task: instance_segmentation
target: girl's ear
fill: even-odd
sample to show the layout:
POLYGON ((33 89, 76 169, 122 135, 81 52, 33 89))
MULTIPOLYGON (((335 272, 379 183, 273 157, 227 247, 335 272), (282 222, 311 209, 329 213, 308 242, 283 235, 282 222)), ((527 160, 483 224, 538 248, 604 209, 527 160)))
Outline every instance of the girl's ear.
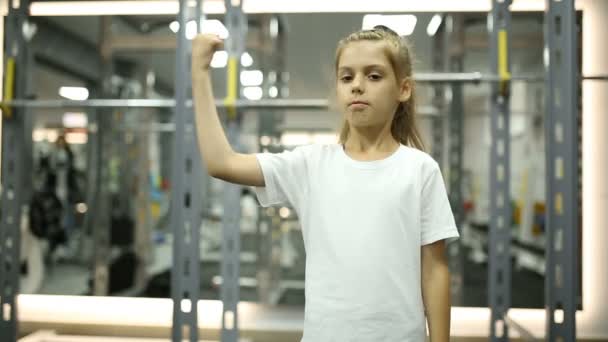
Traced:
POLYGON ((401 80, 399 87, 399 101, 401 102, 405 102, 409 100, 411 96, 412 90, 412 83, 410 79, 411 78, 406 77, 401 80))

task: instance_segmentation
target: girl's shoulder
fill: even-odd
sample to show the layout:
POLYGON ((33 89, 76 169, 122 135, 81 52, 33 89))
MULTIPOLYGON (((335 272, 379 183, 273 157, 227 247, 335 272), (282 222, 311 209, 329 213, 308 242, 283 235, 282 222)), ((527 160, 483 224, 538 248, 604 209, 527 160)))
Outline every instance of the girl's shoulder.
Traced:
POLYGON ((404 151, 403 155, 406 162, 410 167, 413 166, 417 168, 420 172, 424 174, 428 174, 434 172, 439 169, 439 165, 435 159, 431 155, 424 151, 408 146, 402 145, 401 149, 404 151))
POLYGON ((426 164, 431 164, 436 163, 435 159, 429 154, 426 152, 422 150, 412 147, 404 145, 401 145, 401 149, 404 150, 407 155, 407 157, 418 162, 426 164))

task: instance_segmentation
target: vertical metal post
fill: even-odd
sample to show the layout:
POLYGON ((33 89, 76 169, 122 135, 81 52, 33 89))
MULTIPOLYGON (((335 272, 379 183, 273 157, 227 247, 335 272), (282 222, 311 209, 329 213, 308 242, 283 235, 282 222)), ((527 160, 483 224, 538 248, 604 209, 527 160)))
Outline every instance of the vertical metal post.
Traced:
POLYGON ((576 317, 579 267, 578 258, 578 181, 580 176, 578 166, 578 92, 579 86, 578 73, 576 19, 573 0, 564 0, 560 1, 548 0, 545 22, 546 46, 548 59, 546 91, 546 106, 545 135, 547 152, 546 165, 546 199, 547 203, 546 224, 546 276, 545 280, 546 324, 546 338, 550 341, 576 341, 576 317))
MULTIPOLYGON (((92 233, 95 229, 94 224, 96 218, 98 198, 100 169, 99 167, 100 163, 99 161, 100 131, 99 109, 88 111, 88 137, 86 149, 87 161, 87 168, 86 175, 87 181, 85 202, 88 208, 85 215, 83 224, 85 233, 83 235, 85 236, 92 233)), ((92 90, 92 97, 95 98, 99 88, 96 84, 90 84, 88 88, 92 90)))
MULTIPOLYGON (((24 123, 25 109, 13 108, 4 108, 2 112, 2 182, 0 224, 0 341, 16 341, 18 329, 17 315, 16 296, 19 289, 20 266, 20 235, 21 213, 23 201, 23 192, 24 156, 23 149, 26 139, 31 137, 24 137, 24 123)), ((6 69, 4 83, 5 94, 9 94, 14 98, 24 98, 27 90, 27 79, 28 63, 26 42, 23 32, 24 25, 27 25, 29 0, 21 0, 19 9, 16 1, 10 0, 6 26, 6 69)))
MULTIPOLYGON (((97 127, 98 156, 96 161, 98 167, 97 192, 95 201, 97 206, 89 210, 94 210, 96 219, 93 221, 98 224, 93 227, 94 251, 94 273, 93 294, 97 296, 104 296, 108 294, 109 288, 109 265, 108 267, 111 222, 110 217, 111 213, 110 208, 111 199, 110 196, 110 165, 99 161, 109 161, 112 156, 113 143, 112 128, 112 119, 109 112, 98 108, 97 127)), ((102 74, 102 91, 103 96, 111 96, 112 92, 112 88, 110 80, 113 72, 111 51, 105 48, 107 39, 110 35, 111 17, 102 17, 100 25, 102 64, 103 69, 102 74)))
MULTIPOLYGON (((261 302, 268 305, 276 305, 279 301, 283 292, 280 285, 282 272, 280 263, 282 235, 281 222, 276 208, 265 208, 259 207, 258 240, 258 295, 261 302)), ((267 80, 268 93, 270 97, 281 98, 288 96, 288 85, 289 75, 285 70, 285 56, 283 52, 286 46, 286 30, 284 24, 284 18, 276 14, 271 16, 265 25, 266 29, 262 31, 262 37, 272 48, 263 59, 269 70, 267 80), (273 89, 272 96, 269 89, 273 89)), ((260 148, 261 152, 280 153, 285 149, 280 142, 281 134, 277 128, 285 118, 284 113, 273 111, 258 114, 258 128, 260 139, 260 148)))
MULTIPOLYGON (((241 186, 233 184, 224 183, 223 210, 223 232, 222 251, 221 274, 223 279, 220 292, 220 297, 223 304, 221 342, 235 342, 239 339, 238 306, 240 294, 239 280, 240 268, 240 229, 241 209, 240 202, 241 186)), ((227 28, 230 34, 226 47, 228 53, 227 96, 226 102, 230 104, 239 97, 239 84, 238 80, 240 61, 240 57, 244 52, 247 24, 246 18, 242 10, 242 1, 225 0, 226 14, 225 19, 227 28)), ((227 106, 228 114, 226 124, 227 137, 232 147, 238 146, 239 124, 240 120, 235 106, 227 106)))
MULTIPOLYGON (((110 166, 104 163, 99 163, 97 193, 97 200, 98 207, 90 209, 96 211, 96 218, 97 225, 93 226, 94 252, 94 273, 93 294, 96 296, 107 296, 109 289, 109 268, 108 264, 110 237, 110 191, 109 187, 110 171, 110 166)), ((99 151, 98 149, 99 160, 110 161, 112 149, 112 141, 111 132, 112 128, 110 115, 100 115, 98 118, 98 133, 99 151)))
MULTIPOLYGON (((451 83, 451 87, 452 97, 450 105, 449 138, 449 197, 456 224, 459 232, 462 232, 462 226, 464 223, 464 214, 462 185, 463 173, 463 163, 464 125, 463 84, 451 83)), ((448 247, 449 258, 451 274, 451 287, 452 303, 455 305, 462 305, 463 292, 464 266, 463 256, 460 239, 450 243, 448 247)))
POLYGON ((192 342, 198 341, 198 315, 197 306, 200 295, 200 231, 202 204, 202 196, 201 189, 192 186, 196 178, 201 177, 200 158, 194 126, 194 116, 192 108, 186 107, 186 100, 190 98, 192 93, 191 72, 191 45, 186 36, 187 22, 198 19, 197 8, 201 8, 198 0, 194 6, 190 7, 187 0, 180 0, 179 7, 178 21, 180 25, 176 55, 176 73, 175 92, 176 104, 174 116, 175 130, 171 182, 172 186, 171 199, 172 203, 171 222, 173 233, 173 256, 172 283, 171 290, 173 302, 173 317, 172 342, 181 342, 183 337, 192 342))
MULTIPOLYGON (((239 337, 238 310, 238 305, 240 294, 240 286, 239 282, 240 268, 240 251, 241 247, 240 234, 241 208, 240 202, 241 186, 234 184, 224 183, 223 200, 223 214, 222 223, 223 225, 221 253, 222 251, 221 269, 222 281, 220 292, 220 297, 223 304, 221 342, 236 342, 239 337)), ((227 126, 227 137, 233 147, 237 144, 239 129, 236 122, 229 122, 227 126)))
MULTIPOLYGON (((448 142, 449 188, 450 201, 456 224, 460 233, 464 224, 463 195, 462 187, 463 171, 464 118, 463 83, 450 83, 451 98, 449 110, 448 132, 449 136, 448 142)), ((464 256, 461 247, 463 242, 459 239, 449 244, 448 249, 451 274, 451 296, 453 305, 463 305, 464 256)), ((448 63, 451 72, 463 72, 464 41, 464 19, 462 15, 457 16, 451 15, 451 27, 448 63)))
POLYGON ((490 57, 491 73, 500 75, 501 81, 492 84, 491 93, 491 131, 490 186, 490 217, 489 252, 489 294, 488 302, 491 309, 491 341, 508 341, 508 325, 504 322, 511 303, 511 262, 510 252, 511 234, 510 175, 510 121, 509 82, 510 62, 508 58, 511 17, 509 9, 510 0, 493 0, 493 4, 488 25, 490 36, 490 57))
MULTIPOLYGON (((33 142, 32 135, 34 124, 34 114, 32 109, 28 108, 24 108, 22 112, 24 124, 23 155, 24 170, 34 170, 33 164, 34 158, 33 142)), ((27 65, 27 73, 24 80, 25 86, 23 98, 30 98, 34 95, 33 82, 33 72, 29 72, 30 70, 34 70, 36 66, 34 56, 32 49, 27 48, 27 44, 32 40, 31 31, 25 38, 26 49, 24 58, 20 60, 23 65, 27 65)), ((22 187, 24 204, 29 203, 33 195, 33 171, 27 171, 22 179, 22 187)), ((28 25, 34 26, 35 24, 28 22, 28 25)))
MULTIPOLYGON (((443 165, 444 148, 444 127, 445 115, 439 115, 432 118, 432 149, 431 153, 436 162, 441 166, 443 165)), ((432 36, 433 42, 433 71, 442 72, 445 70, 445 63, 444 63, 446 35, 445 24, 442 23, 433 37, 432 36)), ((444 109, 445 99, 444 84, 438 84, 433 86, 433 97, 432 102, 437 108, 444 109)))
MULTIPOLYGON (((137 290, 141 290, 146 286, 148 277, 146 267, 151 257, 152 248, 151 237, 151 225, 150 216, 148 176, 150 170, 148 157, 149 153, 148 144, 148 133, 144 131, 142 132, 135 132, 136 139, 135 143, 137 160, 135 166, 135 196, 134 207, 135 227, 135 237, 134 241, 137 260, 137 266, 134 283, 137 290)), ((145 110, 138 116, 144 125, 149 126, 151 121, 149 112, 145 110)))

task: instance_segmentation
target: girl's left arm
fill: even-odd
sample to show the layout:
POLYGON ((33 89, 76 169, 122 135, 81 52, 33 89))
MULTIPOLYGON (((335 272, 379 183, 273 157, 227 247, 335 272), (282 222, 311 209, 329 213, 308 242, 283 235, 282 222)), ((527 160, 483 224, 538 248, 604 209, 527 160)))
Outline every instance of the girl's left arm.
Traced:
POLYGON ((445 342, 449 341, 450 327, 450 312, 451 308, 450 299, 450 275, 447 260, 445 253, 445 241, 441 240, 421 247, 422 293, 425 310, 425 314, 428 322, 429 333, 431 342, 445 342))

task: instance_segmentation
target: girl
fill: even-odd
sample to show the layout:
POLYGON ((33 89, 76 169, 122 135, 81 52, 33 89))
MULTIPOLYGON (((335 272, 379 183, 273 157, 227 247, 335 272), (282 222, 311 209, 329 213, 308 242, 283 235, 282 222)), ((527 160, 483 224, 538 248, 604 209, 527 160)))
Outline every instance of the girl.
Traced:
POLYGON ((303 146, 282 154, 236 154, 227 141, 216 112, 209 74, 209 66, 213 53, 222 46, 222 41, 214 35, 200 35, 194 40, 192 62, 193 92, 200 149, 211 176, 235 183, 254 186, 260 203, 265 207, 288 201, 299 214, 306 250, 305 316, 303 342, 354 341, 425 341, 425 313, 432 342, 448 341, 450 317, 449 275, 444 248, 444 239, 458 236, 438 164, 424 152, 415 121, 411 59, 408 48, 395 33, 383 26, 371 30, 355 32, 338 43, 335 62, 337 103, 345 118, 339 144, 303 146))

